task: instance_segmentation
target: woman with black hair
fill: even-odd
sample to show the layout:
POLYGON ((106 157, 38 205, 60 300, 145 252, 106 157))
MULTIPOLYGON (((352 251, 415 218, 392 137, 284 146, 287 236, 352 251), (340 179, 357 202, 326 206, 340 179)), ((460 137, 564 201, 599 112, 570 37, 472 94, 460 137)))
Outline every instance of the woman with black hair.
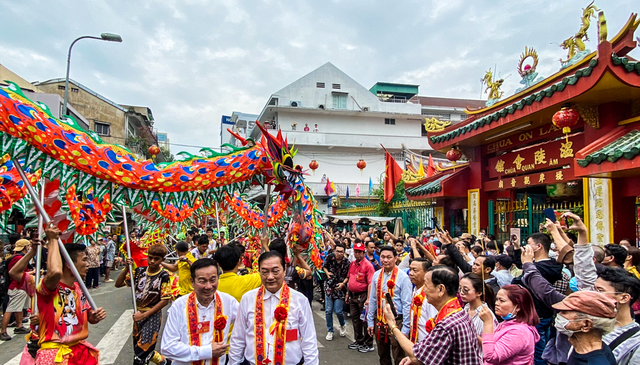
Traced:
POLYGON ((480 337, 483 333, 484 323, 479 316, 478 309, 483 306, 488 307, 493 315, 494 327, 498 325, 497 319, 494 314, 495 295, 493 290, 490 285, 485 284, 479 275, 472 273, 466 273, 460 281, 459 292, 460 299, 465 303, 464 311, 468 313, 473 325, 476 335, 480 337))

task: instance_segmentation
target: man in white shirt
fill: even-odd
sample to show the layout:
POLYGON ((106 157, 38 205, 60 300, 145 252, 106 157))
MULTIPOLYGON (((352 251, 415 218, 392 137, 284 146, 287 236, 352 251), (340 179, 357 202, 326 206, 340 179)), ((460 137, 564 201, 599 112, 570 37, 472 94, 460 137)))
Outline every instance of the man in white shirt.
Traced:
POLYGON ((435 318, 438 313, 437 309, 429 303, 423 290, 426 272, 432 265, 430 260, 422 258, 416 258, 410 263, 409 274, 410 281, 415 287, 413 293, 413 298, 411 306, 411 326, 409 339, 416 343, 421 341, 427 336, 426 323, 430 318, 435 318), (417 324, 414 320, 414 316, 419 313, 417 324), (419 309, 416 305, 422 303, 419 309))
POLYGON ((217 249, 217 243, 215 239, 213 237, 213 229, 209 227, 206 231, 206 237, 207 237, 209 241, 209 245, 207 251, 207 255, 212 257, 212 256, 215 252, 217 249))
POLYGON ((202 365, 225 365, 227 361, 227 353, 230 329, 235 321, 239 305, 235 298, 225 293, 217 291, 219 275, 217 261, 206 258, 195 261, 191 267, 191 280, 194 290, 191 294, 180 297, 172 305, 168 312, 168 317, 162 337, 161 350, 162 354, 173 361, 173 365, 189 365, 200 360, 202 365))
POLYGON ((302 294, 284 284, 285 272, 284 258, 278 253, 274 251, 262 253, 258 261, 262 284, 260 288, 254 289, 246 293, 242 298, 231 338, 229 354, 229 365, 239 365, 246 359, 251 365, 263 365, 270 364, 295 365, 304 362, 305 365, 319 365, 317 341, 313 317, 307 298, 302 294), (274 352, 276 346, 280 350, 274 352), (255 316, 256 312, 263 314, 255 316))

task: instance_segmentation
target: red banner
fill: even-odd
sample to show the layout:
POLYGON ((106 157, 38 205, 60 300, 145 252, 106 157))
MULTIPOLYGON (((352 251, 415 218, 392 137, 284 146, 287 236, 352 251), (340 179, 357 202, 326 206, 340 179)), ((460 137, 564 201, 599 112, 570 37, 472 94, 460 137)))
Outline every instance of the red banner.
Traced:
POLYGON ((487 191, 517 189, 540 185, 549 185, 551 184, 568 182, 575 179, 573 168, 560 169, 520 176, 501 178, 501 179, 489 181, 484 183, 484 190, 487 191))
POLYGON ((505 154, 488 160, 489 174, 489 178, 494 178, 534 171, 546 170, 552 168, 572 164, 576 152, 584 146, 584 138, 582 134, 570 137, 568 143, 566 139, 560 139, 556 141, 535 145, 522 150, 505 154))

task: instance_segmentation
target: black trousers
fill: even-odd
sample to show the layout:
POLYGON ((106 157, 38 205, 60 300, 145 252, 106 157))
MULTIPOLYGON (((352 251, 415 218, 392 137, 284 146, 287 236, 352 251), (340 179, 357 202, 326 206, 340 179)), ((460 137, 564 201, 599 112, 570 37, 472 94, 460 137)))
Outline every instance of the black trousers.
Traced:
POLYGON ((365 304, 368 299, 367 292, 365 291, 360 293, 356 293, 350 292, 350 302, 349 306, 351 318, 353 323, 355 341, 359 344, 363 344, 369 347, 373 346, 373 338, 368 333, 366 319, 362 320, 360 317, 365 308, 365 304))
POLYGON ((310 305, 312 305, 313 297, 313 280, 309 279, 303 279, 299 281, 299 290, 308 300, 310 305))

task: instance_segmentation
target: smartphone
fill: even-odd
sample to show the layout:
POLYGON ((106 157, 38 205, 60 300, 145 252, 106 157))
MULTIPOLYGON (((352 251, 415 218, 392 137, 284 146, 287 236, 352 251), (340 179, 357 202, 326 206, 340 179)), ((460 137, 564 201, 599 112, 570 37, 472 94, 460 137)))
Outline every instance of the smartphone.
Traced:
POLYGON ((554 208, 548 208, 544 209, 544 215, 550 220, 551 220, 554 224, 557 220, 554 208))
POLYGON ((395 307, 392 299, 389 293, 387 293, 389 292, 385 293, 385 299, 387 304, 388 302, 390 306, 393 314, 395 319, 396 318, 398 317, 397 311, 395 307))
POLYGON ((437 233, 438 232, 442 232, 442 230, 439 226, 437 220, 437 218, 433 217, 432 220, 434 227, 437 233))

